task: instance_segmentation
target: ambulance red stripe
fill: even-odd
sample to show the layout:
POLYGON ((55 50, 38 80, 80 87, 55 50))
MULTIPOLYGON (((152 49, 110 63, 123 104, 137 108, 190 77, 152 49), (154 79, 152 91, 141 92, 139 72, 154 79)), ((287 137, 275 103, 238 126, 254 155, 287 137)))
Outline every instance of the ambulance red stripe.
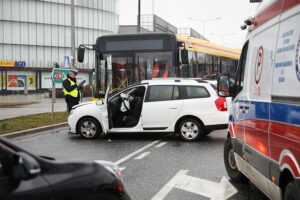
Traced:
POLYGON ((298 0, 277 0, 271 5, 267 8, 261 12, 256 16, 255 15, 254 24, 255 29, 273 18, 290 9, 294 7, 299 4, 300 4, 300 1, 298 0))

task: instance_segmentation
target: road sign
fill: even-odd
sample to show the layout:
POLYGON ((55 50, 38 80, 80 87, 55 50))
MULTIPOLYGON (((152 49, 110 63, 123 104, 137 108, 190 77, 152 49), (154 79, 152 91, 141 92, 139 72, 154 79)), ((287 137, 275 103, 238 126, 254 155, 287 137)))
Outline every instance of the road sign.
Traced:
POLYGON ((151 200, 163 200, 171 191, 174 188, 180 189, 189 192, 203 196, 211 199, 212 200, 225 200, 229 198, 234 195, 237 191, 235 187, 228 181, 226 177, 223 177, 219 183, 214 182, 207 180, 194 177, 186 175, 188 171, 189 170, 180 170, 151 200))
POLYGON ((53 83, 61 83, 66 79, 68 74, 71 70, 72 69, 65 69, 53 68, 52 73, 52 79, 53 83))

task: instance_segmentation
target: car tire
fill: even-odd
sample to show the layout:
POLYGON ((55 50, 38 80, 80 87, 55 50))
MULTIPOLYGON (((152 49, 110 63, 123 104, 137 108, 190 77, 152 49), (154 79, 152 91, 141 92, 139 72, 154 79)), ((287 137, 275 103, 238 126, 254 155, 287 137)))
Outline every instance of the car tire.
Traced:
POLYGON ((88 139, 93 139, 99 137, 101 132, 101 127, 98 121, 95 119, 91 117, 86 117, 82 119, 81 119, 78 124, 77 129, 77 133, 79 133, 83 138, 88 139))
POLYGON ((184 119, 180 122, 178 127, 177 132, 184 141, 186 141, 190 142, 198 140, 200 138, 205 136, 203 127, 201 125, 198 120, 191 118, 187 118, 185 119, 184 119))
POLYGON ((226 170, 228 175, 232 181, 237 182, 245 182, 247 179, 238 169, 236 165, 236 162, 234 156, 234 151, 231 139, 229 138, 227 138, 227 139, 224 146, 224 161, 226 170))
POLYGON ((300 191, 297 191, 297 186, 295 182, 296 181, 291 181, 291 183, 290 181, 286 187, 284 194, 284 200, 299 200, 300 198, 300 193, 299 193, 300 191))

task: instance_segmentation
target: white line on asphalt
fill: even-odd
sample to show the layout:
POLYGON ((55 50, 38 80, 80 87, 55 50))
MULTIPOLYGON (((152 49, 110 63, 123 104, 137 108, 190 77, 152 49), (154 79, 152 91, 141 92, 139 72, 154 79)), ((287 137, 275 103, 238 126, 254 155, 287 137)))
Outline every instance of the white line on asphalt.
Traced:
POLYGON ((161 143, 155 146, 155 148, 159 148, 165 145, 166 144, 168 143, 166 142, 161 142, 161 143))
POLYGON ((137 160, 141 160, 142 159, 151 153, 152 152, 145 152, 141 154, 135 158, 133 159, 137 160))
POLYGON ((127 167, 119 167, 120 171, 124 171, 126 168, 127 167))
POLYGON ((115 162, 115 164, 120 165, 122 163, 126 162, 126 161, 140 153, 149 148, 160 142, 161 142, 161 140, 157 140, 145 146, 130 154, 126 156, 115 162))
POLYGON ((151 200, 163 200, 173 188, 174 188, 178 181, 178 177, 179 179, 182 175, 186 175, 188 172, 188 170, 181 170, 179 171, 178 171, 176 175, 159 191, 151 200))

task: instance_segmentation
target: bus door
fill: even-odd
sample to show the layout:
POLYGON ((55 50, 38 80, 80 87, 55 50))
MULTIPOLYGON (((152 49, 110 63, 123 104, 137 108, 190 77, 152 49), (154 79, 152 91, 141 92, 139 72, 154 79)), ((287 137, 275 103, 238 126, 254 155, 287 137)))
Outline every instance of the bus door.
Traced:
POLYGON ((134 64, 133 56, 129 54, 104 54, 104 59, 106 63, 106 67, 102 70, 105 70, 106 78, 106 86, 110 86, 114 89, 120 89, 125 87, 135 82, 134 73, 134 64))

